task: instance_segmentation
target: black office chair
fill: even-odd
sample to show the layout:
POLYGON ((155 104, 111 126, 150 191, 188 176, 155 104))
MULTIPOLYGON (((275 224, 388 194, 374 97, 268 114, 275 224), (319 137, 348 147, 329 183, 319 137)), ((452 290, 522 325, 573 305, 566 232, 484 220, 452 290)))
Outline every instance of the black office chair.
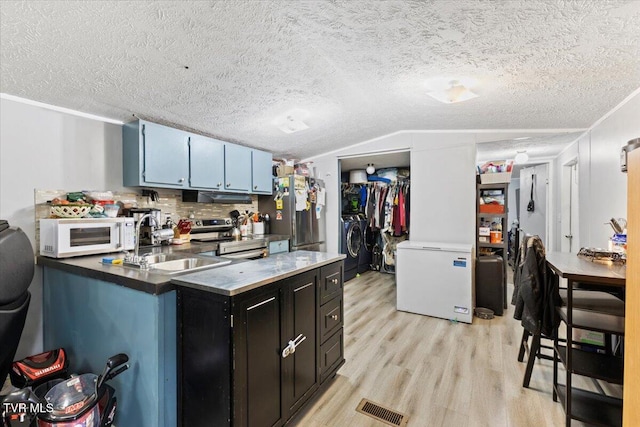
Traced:
POLYGON ((34 256, 33 249, 28 238, 20 228, 10 227, 7 221, 0 219, 0 344, 0 388, 1 388, 11 367, 23 330, 30 301, 30 294, 27 290, 34 275, 34 256))

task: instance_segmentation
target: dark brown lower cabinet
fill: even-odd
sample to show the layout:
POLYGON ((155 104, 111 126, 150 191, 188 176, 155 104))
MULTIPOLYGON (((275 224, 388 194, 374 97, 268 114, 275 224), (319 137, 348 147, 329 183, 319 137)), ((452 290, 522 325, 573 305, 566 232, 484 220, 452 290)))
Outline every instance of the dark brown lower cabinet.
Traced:
POLYGON ((332 377, 344 362, 342 326, 342 261, 231 297, 185 288, 178 291, 179 341, 178 367, 179 384, 178 397, 179 425, 186 427, 213 426, 272 427, 286 424, 320 388, 321 384, 332 377), (330 321, 332 336, 327 341, 320 313, 328 312, 320 304, 326 272, 338 273, 340 284, 332 298, 330 321), (286 350, 292 342, 296 344, 294 353, 286 350))

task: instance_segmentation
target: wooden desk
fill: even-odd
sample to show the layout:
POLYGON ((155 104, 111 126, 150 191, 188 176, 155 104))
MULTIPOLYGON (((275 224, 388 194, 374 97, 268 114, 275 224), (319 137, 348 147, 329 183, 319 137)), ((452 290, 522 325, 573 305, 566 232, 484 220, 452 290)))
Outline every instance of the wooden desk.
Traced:
POLYGON ((622 426, 622 400, 590 392, 572 387, 572 375, 576 374, 604 380, 612 383, 623 384, 623 362, 621 357, 588 352, 574 348, 570 345, 573 327, 623 336, 624 332, 624 317, 595 311, 573 309, 573 288, 579 284, 591 284, 615 287, 624 287, 626 283, 626 267, 618 264, 594 262, 570 253, 551 252, 546 255, 547 265, 555 275, 554 279, 558 287, 560 278, 567 278, 567 306, 557 308, 557 314, 566 325, 567 333, 567 346, 560 345, 557 333, 554 342, 554 386, 553 397, 556 402, 560 396, 566 415, 566 425, 570 426, 573 419, 601 425, 622 426), (564 365, 566 372, 566 380, 564 385, 558 383, 558 362, 564 365))

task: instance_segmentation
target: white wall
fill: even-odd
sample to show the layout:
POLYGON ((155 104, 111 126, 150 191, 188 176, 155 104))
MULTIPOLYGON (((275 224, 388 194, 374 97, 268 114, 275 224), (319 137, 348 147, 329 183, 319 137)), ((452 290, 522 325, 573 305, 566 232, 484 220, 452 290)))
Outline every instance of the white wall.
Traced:
POLYGON ((389 135, 348 147, 343 150, 308 159, 316 169, 318 178, 324 179, 327 190, 326 222, 327 242, 327 251, 338 253, 340 246, 340 235, 339 220, 341 212, 340 201, 340 177, 338 173, 338 159, 342 157, 369 154, 376 152, 407 150, 411 150, 411 198, 410 239, 467 243, 473 244, 475 240, 475 135, 468 133, 435 133, 415 131, 407 131, 389 135), (448 166, 443 169, 444 161, 448 166))
POLYGON ((469 133, 459 135, 443 135, 421 139, 417 139, 411 152, 411 186, 410 239, 415 241, 475 244, 476 210, 476 174, 475 170, 476 152, 474 136, 469 133))
MULTIPOLYGON (((0 218, 8 220, 10 225, 20 227, 35 245, 34 189, 68 189, 85 190, 122 189, 122 150, 121 127, 4 99, 0 99, 0 218)), ((36 267, 36 273, 30 288, 32 298, 22 339, 16 358, 42 351, 42 282, 41 269, 36 267)))
MULTIPOLYGON (((579 166, 579 247, 607 247, 607 243, 612 231, 610 226, 605 224, 612 217, 626 217, 627 201, 626 175, 620 171, 620 149, 631 139, 640 137, 640 92, 629 99, 591 129, 557 158, 553 164, 560 177, 562 166, 577 155, 579 166)), ((562 179, 555 179, 554 184, 554 197, 560 207, 561 187, 562 179)), ((560 250, 561 233, 556 233, 555 246, 553 250, 560 250)), ((558 213, 554 225, 558 231, 561 225, 558 213)))

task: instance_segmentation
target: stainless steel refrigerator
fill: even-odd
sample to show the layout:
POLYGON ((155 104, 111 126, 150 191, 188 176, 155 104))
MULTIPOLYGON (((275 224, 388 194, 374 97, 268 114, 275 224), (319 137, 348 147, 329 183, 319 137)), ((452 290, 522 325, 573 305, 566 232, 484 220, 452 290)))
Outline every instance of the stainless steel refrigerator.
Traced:
MULTIPOLYGON (((286 177, 274 178, 274 185, 276 189, 272 196, 259 196, 259 210, 261 214, 270 214, 269 234, 290 235, 290 244, 291 250, 304 250, 319 251, 325 242, 325 206, 321 206, 320 212, 317 211, 320 194, 317 190, 315 195, 308 196, 309 209, 296 210, 296 179, 299 188, 303 179, 299 176, 291 175, 286 177), (275 199, 277 194, 282 195, 282 209, 278 209, 275 199)), ((315 188, 324 190, 324 181, 317 179, 304 177, 305 188, 311 189, 315 188)))

